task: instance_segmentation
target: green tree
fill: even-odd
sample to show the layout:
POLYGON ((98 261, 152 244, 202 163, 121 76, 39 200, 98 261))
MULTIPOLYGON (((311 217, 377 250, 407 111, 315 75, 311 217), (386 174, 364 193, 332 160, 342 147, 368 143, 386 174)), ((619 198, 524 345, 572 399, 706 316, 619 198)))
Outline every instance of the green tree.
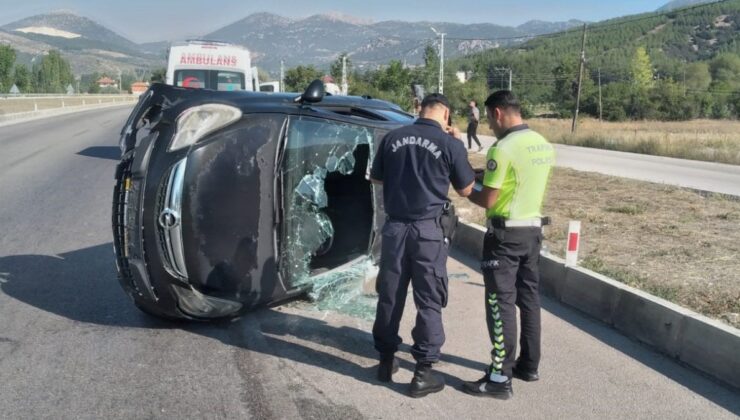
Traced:
POLYGON ((638 47, 633 56, 631 63, 631 74, 633 82, 639 92, 647 92, 647 90, 653 86, 654 80, 653 70, 651 61, 645 47, 638 47))
POLYGON ((439 78, 439 67, 440 61, 438 51, 433 45, 426 45, 423 56, 424 58, 424 66, 421 70, 420 79, 419 81, 423 84, 427 93, 438 92, 439 78))
POLYGON ((462 83, 453 75, 445 78, 445 94, 450 102, 453 113, 459 116, 466 116, 468 112, 470 100, 475 100, 482 114, 483 109, 483 104, 488 95, 488 89, 485 77, 480 76, 476 76, 462 83))
POLYGON ((39 65, 34 69, 34 73, 37 89, 40 93, 65 93, 67 84, 73 84, 74 80, 69 63, 62 57, 59 51, 51 50, 41 61, 39 65))
POLYGON ((644 119, 656 117, 655 112, 649 97, 651 89, 654 85, 654 75, 651 61, 645 47, 638 47, 635 52, 630 63, 630 71, 632 82, 632 89, 628 111, 629 116, 634 119, 644 119))
POLYGON ((153 70, 150 77, 150 82, 153 83, 165 83, 166 79, 166 68, 162 67, 153 70))
POLYGON ((284 80, 286 87, 285 91, 292 92, 303 92, 313 80, 321 78, 322 73, 312 65, 304 66, 300 65, 298 66, 287 70, 284 76, 284 80))
POLYGON ((97 81, 100 77, 100 73, 93 73, 89 74, 82 74, 80 77, 80 91, 93 94, 99 93, 100 89, 97 81))
MULTIPOLYGON (((578 82, 580 67, 580 63, 574 59, 569 59, 561 62, 553 71, 554 87, 551 103, 555 105, 555 113, 563 118, 571 118, 576 106, 578 90, 578 82)), ((584 72, 581 84, 581 96, 579 114, 598 116, 598 98, 597 88, 594 82, 590 77, 588 68, 584 68, 584 72)))
POLYGON ((122 73, 121 78, 121 90, 125 92, 129 92, 131 88, 132 83, 136 81, 136 75, 133 73, 124 72, 126 73, 122 73))
POLYGON ((709 65, 705 62, 694 62, 685 66, 685 86, 687 90, 700 91, 708 90, 712 82, 712 77, 709 70, 709 65))
POLYGON ((727 53, 718 56, 711 61, 709 66, 712 77, 713 88, 720 90, 734 91, 740 89, 740 55, 731 53, 727 53))
POLYGON ((670 120, 675 121, 692 119, 698 117, 698 108, 695 101, 684 95, 684 90, 681 84, 677 83, 670 79, 658 81, 651 93, 650 99, 655 117, 661 120, 670 120))
POLYGON ((627 119, 628 117, 627 111, 629 107, 631 87, 629 83, 625 82, 616 82, 606 85, 603 89, 603 118, 609 121, 622 121, 627 119))
POLYGON ((337 84, 341 84, 342 78, 342 62, 344 57, 346 57, 346 72, 349 84, 351 84, 352 62, 347 53, 342 53, 335 61, 331 63, 330 68, 330 74, 336 82, 337 84))
POLYGON ((392 60, 389 65, 377 71, 373 76, 372 84, 378 90, 377 97, 397 104, 406 110, 412 108, 411 87, 412 75, 410 70, 404 67, 400 60, 392 60))
POLYGON ((16 53, 14 49, 6 45, 0 45, 0 92, 8 93, 13 84, 13 69, 16 58, 16 53))
POLYGON ((26 65, 22 64, 16 64, 13 77, 15 85, 17 86, 21 93, 31 93, 33 90, 32 74, 26 65))

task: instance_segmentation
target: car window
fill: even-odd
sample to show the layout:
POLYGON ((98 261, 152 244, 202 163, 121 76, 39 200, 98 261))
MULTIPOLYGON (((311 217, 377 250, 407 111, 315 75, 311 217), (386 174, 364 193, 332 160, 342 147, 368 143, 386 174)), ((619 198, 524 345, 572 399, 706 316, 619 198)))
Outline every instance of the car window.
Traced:
POLYGON ((281 173, 281 181, 283 189, 283 212, 285 216, 282 231, 284 248, 282 252, 282 269, 290 269, 294 285, 307 280, 310 272, 309 264, 312 255, 325 241, 333 236, 334 229, 324 210, 329 205, 324 183, 328 175, 334 172, 344 175, 353 174, 356 165, 355 150, 362 145, 372 150, 374 130, 366 126, 307 117, 295 117, 290 120, 281 173))
POLYGON ((234 72, 222 71, 217 71, 217 90, 222 91, 226 91, 243 90, 244 82, 244 74, 234 72))
POLYGON ((175 85, 179 87, 194 88, 205 88, 207 80, 207 72, 204 70, 177 70, 175 73, 175 85))
POLYGON ((391 121, 403 123, 412 123, 415 118, 414 116, 401 111, 387 109, 373 109, 373 112, 381 115, 385 117, 391 121))
POLYGON ((244 73, 230 71, 186 69, 188 70, 176 70, 174 76, 176 86, 188 88, 198 88, 213 89, 221 91, 233 91, 245 89, 245 77, 244 73))

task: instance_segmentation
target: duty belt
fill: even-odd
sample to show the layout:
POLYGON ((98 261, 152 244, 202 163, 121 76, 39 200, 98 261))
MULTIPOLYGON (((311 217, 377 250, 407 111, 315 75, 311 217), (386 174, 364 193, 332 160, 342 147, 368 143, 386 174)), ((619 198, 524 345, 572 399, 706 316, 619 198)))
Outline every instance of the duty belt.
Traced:
POLYGON ((534 227, 540 227, 548 225, 551 223, 550 217, 535 218, 516 220, 510 220, 499 217, 495 217, 487 220, 487 228, 491 229, 498 228, 496 229, 509 228, 534 227))

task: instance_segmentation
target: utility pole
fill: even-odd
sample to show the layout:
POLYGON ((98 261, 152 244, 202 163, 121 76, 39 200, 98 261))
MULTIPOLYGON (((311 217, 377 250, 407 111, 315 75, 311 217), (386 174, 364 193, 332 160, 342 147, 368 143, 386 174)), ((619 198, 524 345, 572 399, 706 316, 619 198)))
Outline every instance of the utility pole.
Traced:
POLYGON ((440 33, 440 61, 439 84, 439 93, 442 94, 444 93, 444 41, 445 33, 440 33))
POLYGON ((439 55, 440 61, 438 93, 443 94, 444 88, 444 38, 447 33, 442 33, 431 27, 432 31, 436 34, 440 36, 440 53, 439 55))
POLYGON ((601 75, 601 71, 599 67, 598 72, 598 79, 599 99, 599 121, 601 122, 603 121, 602 104, 602 92, 601 75))
POLYGON ((280 64, 280 71, 279 90, 280 92, 284 92, 284 60, 281 59, 280 64))
POLYGON ((572 133, 575 133, 577 129, 577 123, 579 111, 582 84, 584 67, 586 59, 585 55, 586 35, 587 26, 588 25, 584 24, 583 29, 582 46, 580 62, 580 66, 578 82, 576 103, 575 110, 573 118, 572 127, 572 133))
POLYGON ((342 94, 346 96, 348 93, 347 69, 346 62, 346 55, 345 53, 342 57, 342 77, 341 86, 342 94))
POLYGON ((504 73, 508 72, 508 91, 512 91, 512 68, 496 67, 493 69, 497 72, 501 72, 502 74, 501 76, 500 89, 504 90, 504 80, 505 82, 504 76, 505 78, 504 73))

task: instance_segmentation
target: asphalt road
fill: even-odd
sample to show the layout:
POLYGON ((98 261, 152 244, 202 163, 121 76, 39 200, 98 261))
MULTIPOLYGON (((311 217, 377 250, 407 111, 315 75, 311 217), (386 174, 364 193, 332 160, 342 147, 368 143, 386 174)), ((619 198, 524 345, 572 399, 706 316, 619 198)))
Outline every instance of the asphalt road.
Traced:
MULTIPOLYGON (((0 128, 0 399, 0 418, 17 419, 181 418, 338 419, 389 418, 684 418, 733 419, 740 415, 740 395, 629 340, 610 329, 549 300, 544 300, 544 356, 540 383, 515 383, 515 398, 507 402, 473 398, 457 390, 462 380, 478 379, 490 351, 485 332, 482 280, 472 260, 459 256, 449 262, 451 300, 445 313, 447 340, 443 362, 438 365, 449 386, 442 392, 417 401, 404 395, 414 365, 405 346, 397 382, 388 386, 374 382, 375 357, 370 334, 371 323, 340 314, 317 312, 307 302, 258 311, 234 322, 211 325, 170 324, 141 315, 116 284, 110 229, 110 205, 117 155, 116 137, 128 109, 107 110, 47 119, 0 128)), ((407 343, 415 310, 409 301, 402 331, 407 343)))
MULTIPOLYGON (((581 171, 593 172, 651 182, 660 183, 731 195, 740 196, 740 166, 654 156, 556 144, 556 166, 574 169, 581 171)), ((488 136, 478 136, 485 148, 481 153, 485 154, 488 147, 494 142, 495 138, 488 136)))

